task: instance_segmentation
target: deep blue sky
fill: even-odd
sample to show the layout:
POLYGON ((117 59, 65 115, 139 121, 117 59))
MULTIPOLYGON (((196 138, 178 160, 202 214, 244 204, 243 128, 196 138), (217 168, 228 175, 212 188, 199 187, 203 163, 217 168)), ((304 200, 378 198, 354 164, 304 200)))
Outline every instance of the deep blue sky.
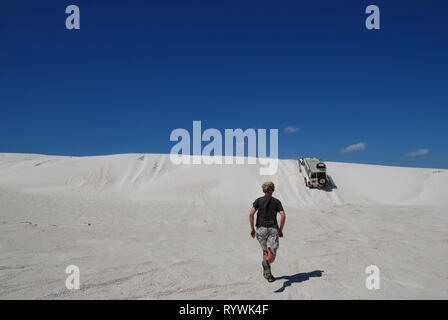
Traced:
POLYGON ((71 155, 91 155, 134 152, 168 153, 174 144, 168 140, 171 130, 180 127, 191 130, 193 120, 202 120, 203 128, 279 128, 280 158, 295 158, 301 155, 318 155, 325 160, 382 164, 448 168, 447 129, 448 109, 448 1, 228 1, 169 1, 97 1, 1 0, 0 5, 0 151, 71 155), (381 12, 381 30, 368 31, 365 27, 365 8, 370 4, 379 5, 381 12), (77 4, 81 12, 81 30, 65 29, 65 6, 77 4), (368 143, 365 150, 341 154, 340 149, 359 142, 368 143), (403 155, 421 149, 430 149, 428 155, 412 157, 403 155), (286 126, 300 127, 296 133, 283 132, 286 126))

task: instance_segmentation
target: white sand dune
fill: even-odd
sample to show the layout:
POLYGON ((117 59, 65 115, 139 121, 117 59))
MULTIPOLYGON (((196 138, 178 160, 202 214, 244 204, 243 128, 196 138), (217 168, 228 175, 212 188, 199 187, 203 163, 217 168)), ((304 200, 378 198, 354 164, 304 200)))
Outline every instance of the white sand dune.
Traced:
POLYGON ((131 154, 93 157, 67 157, 26 154, 0 154, 0 298, 59 298, 222 299, 239 298, 244 299, 425 298, 448 299, 448 212, 448 170, 392 167, 328 162, 328 172, 336 186, 328 191, 306 189, 295 160, 280 160, 277 174, 269 177, 259 175, 259 165, 172 165, 168 154, 131 154), (249 237, 248 214, 253 200, 260 195, 260 186, 267 179, 276 183, 275 196, 283 202, 287 213, 287 223, 273 272, 279 279, 272 284, 265 282, 261 274, 261 254, 257 242, 249 237), (65 267, 71 264, 79 265, 81 272, 81 290, 70 291, 65 288, 65 267), (367 290, 365 286, 365 268, 373 263, 381 269, 381 290, 367 290))

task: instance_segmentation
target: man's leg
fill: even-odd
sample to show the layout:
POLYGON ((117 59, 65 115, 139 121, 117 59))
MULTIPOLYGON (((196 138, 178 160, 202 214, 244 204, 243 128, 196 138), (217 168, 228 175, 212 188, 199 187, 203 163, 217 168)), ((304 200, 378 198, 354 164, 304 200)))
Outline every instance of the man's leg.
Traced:
POLYGON ((263 258, 262 262, 263 272, 263 276, 268 280, 273 277, 272 276, 270 269, 269 259, 270 255, 269 250, 267 246, 268 230, 267 228, 261 227, 262 228, 257 228, 256 233, 257 240, 258 240, 263 250, 263 258))
POLYGON ((268 252, 266 252, 266 260, 268 260, 269 264, 272 264, 275 260, 275 253, 274 255, 269 247, 268 252))
POLYGON ((270 265, 274 262, 275 258, 275 256, 270 249, 266 250, 263 250, 263 263, 262 263, 264 271, 264 276, 269 282, 273 282, 275 279, 272 274, 270 265))
POLYGON ((269 253, 268 250, 263 250, 263 260, 268 260, 269 253))
POLYGON ((263 260, 266 260, 270 263, 268 264, 272 264, 275 260, 275 254, 273 254, 270 248, 267 250, 263 250, 263 260))
POLYGON ((263 258, 262 264, 263 270, 263 274, 264 278, 268 280, 268 279, 272 277, 271 271, 270 269, 270 265, 267 259, 265 259, 265 257, 267 258, 267 255, 264 255, 263 258))
POLYGON ((267 254, 267 259, 270 264, 273 263, 276 257, 276 252, 279 246, 279 242, 278 231, 276 228, 269 228, 268 232, 268 236, 266 240, 266 245, 268 253, 267 254))
POLYGON ((278 234, 278 230, 274 228, 269 228, 268 233, 268 237, 266 242, 267 252, 266 260, 269 267, 270 274, 268 278, 266 279, 270 282, 272 282, 276 279, 272 276, 270 265, 275 261, 277 248, 279 247, 278 234))

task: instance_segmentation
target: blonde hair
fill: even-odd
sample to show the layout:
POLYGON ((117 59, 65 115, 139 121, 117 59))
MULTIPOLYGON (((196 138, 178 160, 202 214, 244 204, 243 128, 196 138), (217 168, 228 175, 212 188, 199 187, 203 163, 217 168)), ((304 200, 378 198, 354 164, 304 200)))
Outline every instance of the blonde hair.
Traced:
POLYGON ((275 186, 273 182, 265 182, 264 184, 263 182, 262 189, 264 193, 274 192, 273 191, 275 190, 275 186))

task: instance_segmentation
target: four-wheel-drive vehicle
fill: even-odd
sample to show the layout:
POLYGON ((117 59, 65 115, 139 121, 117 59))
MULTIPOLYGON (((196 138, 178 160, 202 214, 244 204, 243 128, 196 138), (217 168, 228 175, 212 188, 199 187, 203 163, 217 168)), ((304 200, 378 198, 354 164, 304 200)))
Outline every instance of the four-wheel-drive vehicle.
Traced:
POLYGON ((306 186, 310 188, 316 187, 319 188, 323 188, 327 187, 329 183, 329 179, 326 173, 326 166, 320 158, 313 157, 309 158, 302 158, 298 159, 299 167, 299 171, 303 173, 304 178, 306 186))

